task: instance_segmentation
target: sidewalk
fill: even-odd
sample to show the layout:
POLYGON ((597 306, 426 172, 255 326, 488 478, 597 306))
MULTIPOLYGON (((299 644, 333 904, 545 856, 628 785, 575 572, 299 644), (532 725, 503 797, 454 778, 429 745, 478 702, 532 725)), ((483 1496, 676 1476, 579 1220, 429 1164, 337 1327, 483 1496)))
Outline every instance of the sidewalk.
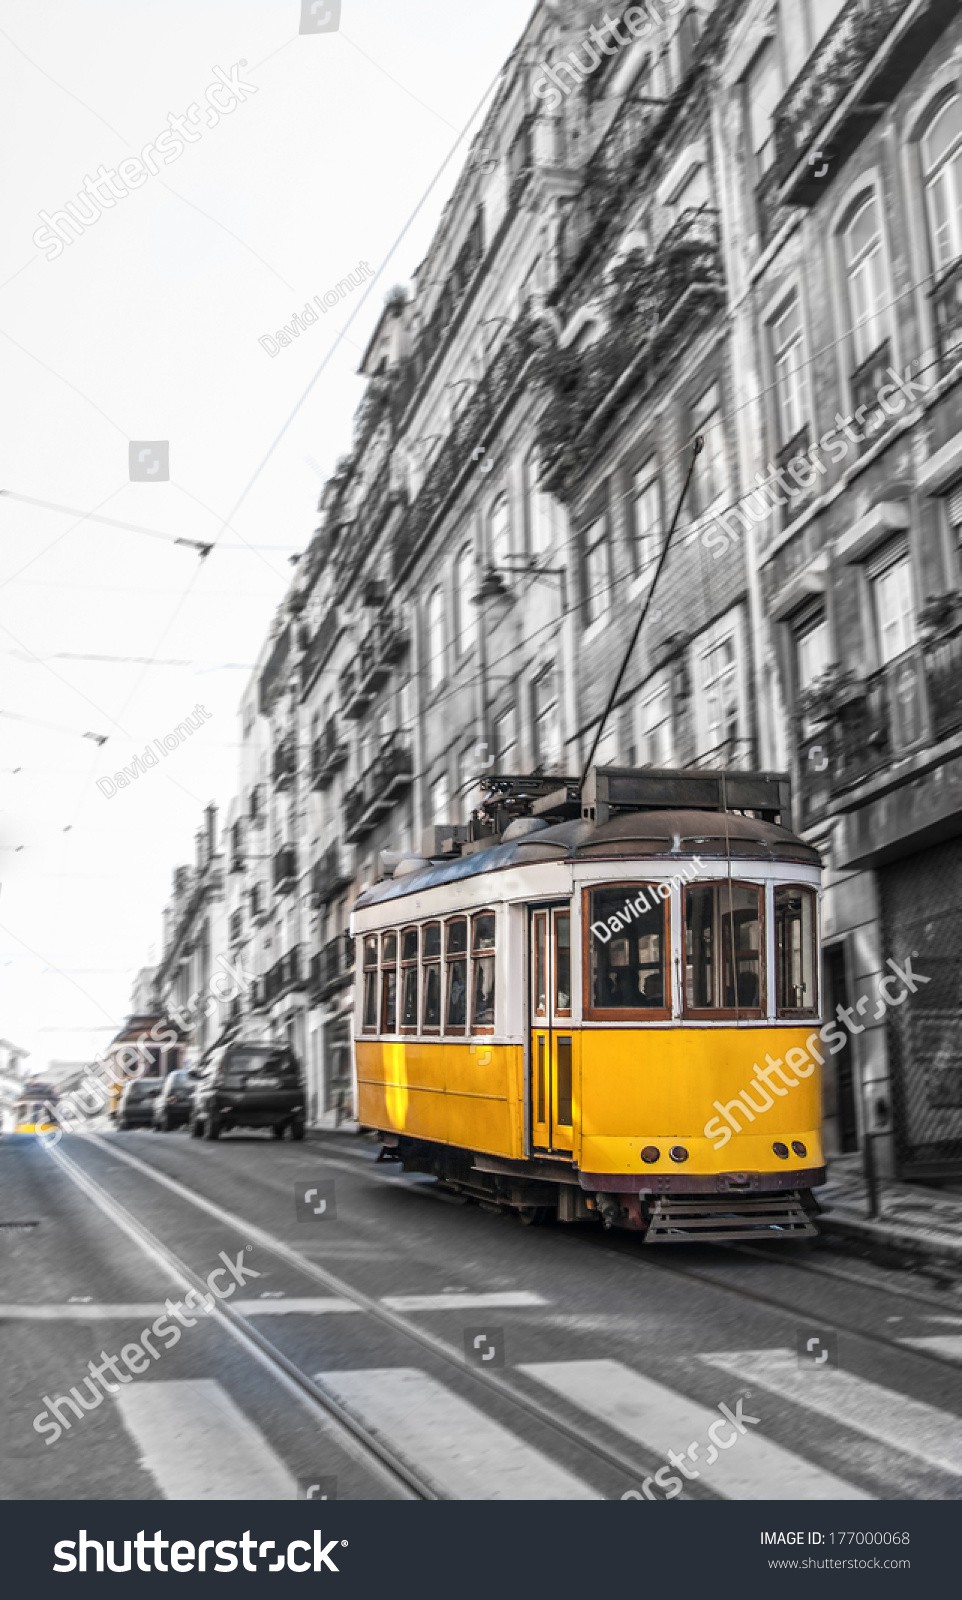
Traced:
POLYGON ((819 1229, 914 1256, 921 1261, 962 1267, 962 1191, 939 1190, 883 1178, 879 1181, 880 1217, 869 1218, 869 1206, 860 1153, 836 1158, 830 1162, 828 1183, 815 1192, 821 1210, 819 1229))

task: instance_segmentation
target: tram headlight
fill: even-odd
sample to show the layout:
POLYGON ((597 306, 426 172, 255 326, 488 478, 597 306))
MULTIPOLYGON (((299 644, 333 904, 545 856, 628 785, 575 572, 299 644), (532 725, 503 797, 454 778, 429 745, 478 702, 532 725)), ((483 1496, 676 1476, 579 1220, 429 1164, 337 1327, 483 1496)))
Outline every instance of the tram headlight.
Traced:
POLYGON ((647 1146, 642 1149, 641 1154, 641 1160, 647 1164, 654 1164, 660 1159, 661 1153, 657 1147, 651 1146, 647 1146))
POLYGON ((774 1154, 780 1159, 787 1159, 789 1155, 788 1147, 783 1142, 775 1142, 772 1146, 774 1154))
POLYGON ((673 1161, 680 1164, 686 1162, 689 1158, 689 1151, 684 1147, 679 1145, 671 1148, 670 1152, 670 1156, 673 1161))
POLYGON ((792 1140, 792 1149, 796 1156, 803 1158, 807 1156, 807 1146, 801 1140, 792 1140))

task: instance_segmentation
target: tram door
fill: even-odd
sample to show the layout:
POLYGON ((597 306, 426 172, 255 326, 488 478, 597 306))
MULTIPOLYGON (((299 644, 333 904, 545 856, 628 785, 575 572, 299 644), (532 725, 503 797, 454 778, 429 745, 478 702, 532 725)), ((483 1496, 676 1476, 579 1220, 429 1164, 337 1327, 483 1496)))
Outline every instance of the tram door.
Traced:
POLYGON ((530 1114, 533 1150, 563 1154, 573 1151, 573 1038, 571 1028, 571 907, 566 904, 532 909, 530 927, 530 1033, 531 1037, 530 1114))

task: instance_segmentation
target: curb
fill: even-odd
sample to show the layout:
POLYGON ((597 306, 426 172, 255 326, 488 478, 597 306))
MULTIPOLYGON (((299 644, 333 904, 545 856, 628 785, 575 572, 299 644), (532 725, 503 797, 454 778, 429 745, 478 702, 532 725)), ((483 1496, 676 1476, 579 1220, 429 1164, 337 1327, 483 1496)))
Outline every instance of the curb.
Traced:
POLYGON ((923 1263, 947 1265, 956 1268, 962 1267, 962 1240, 942 1233, 924 1234, 882 1220, 865 1219, 825 1210, 820 1213, 817 1219, 819 1230, 866 1243, 876 1247, 909 1255, 923 1263))

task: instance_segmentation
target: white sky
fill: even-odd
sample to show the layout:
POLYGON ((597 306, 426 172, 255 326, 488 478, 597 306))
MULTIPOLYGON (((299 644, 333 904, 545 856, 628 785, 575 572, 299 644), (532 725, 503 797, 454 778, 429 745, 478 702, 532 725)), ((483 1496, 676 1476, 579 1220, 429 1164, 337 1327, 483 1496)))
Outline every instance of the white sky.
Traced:
MULTIPOLYGON (((2 490, 186 538, 213 540, 354 306, 348 299, 272 359, 257 342, 365 259, 378 270, 468 116, 523 29, 533 0, 343 0, 340 31, 300 35, 301 0, 0 0, 0 136, 4 150, 0 294, 2 490), (55 212, 82 191, 85 177, 137 155, 216 81, 240 61, 239 76, 258 90, 135 191, 115 201, 54 261, 33 243, 41 211, 55 212), (129 482, 129 440, 170 440, 170 482, 129 482)), ((193 550, 0 497, 0 711, 0 780, 0 1034, 32 1050, 32 1064, 89 1057, 124 1017, 134 971, 157 952, 172 867, 190 859, 203 805, 235 792, 238 698, 291 572, 287 557, 310 540, 321 482, 350 443, 358 358, 390 285, 407 280, 424 253, 460 165, 453 162, 379 282, 213 554, 202 564, 193 550), (185 718, 200 701, 212 715, 187 743, 110 800, 95 785, 185 718), (87 731, 111 735, 104 749, 82 737, 87 731)))

